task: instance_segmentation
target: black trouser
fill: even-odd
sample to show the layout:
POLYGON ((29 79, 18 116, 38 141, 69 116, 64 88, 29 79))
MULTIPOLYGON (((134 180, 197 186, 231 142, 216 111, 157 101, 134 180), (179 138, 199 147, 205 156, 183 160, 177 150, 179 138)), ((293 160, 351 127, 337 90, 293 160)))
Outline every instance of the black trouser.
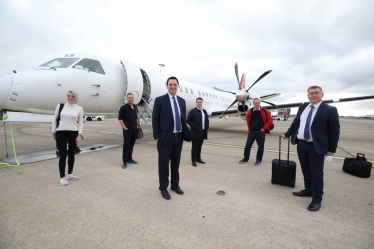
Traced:
POLYGON ((78 131, 57 131, 56 134, 56 138, 57 146, 59 150, 60 154, 59 165, 60 176, 61 178, 65 177, 66 158, 68 154, 68 174, 72 174, 74 165, 75 157, 76 139, 78 135, 78 131), (69 150, 67 150, 67 144, 69 144, 69 150))
POLYGON ((123 162, 128 162, 132 160, 133 147, 134 147, 136 140, 137 130, 130 131, 128 130, 124 130, 123 128, 123 137, 124 141, 123 146, 123 152, 122 159, 123 157, 123 162))
POLYGON ((191 160, 193 161, 200 160, 201 158, 201 151, 202 145, 204 140, 202 139, 192 139, 192 143, 191 156, 191 160))
POLYGON ((160 140, 157 142, 158 158, 158 163, 159 181, 160 185, 159 190, 167 190, 169 183, 169 163, 170 161, 171 186, 176 187, 174 186, 179 186, 179 168, 181 155, 181 151, 183 146, 183 137, 182 133, 177 133, 179 134, 173 135, 173 139, 171 143, 163 144, 160 140))

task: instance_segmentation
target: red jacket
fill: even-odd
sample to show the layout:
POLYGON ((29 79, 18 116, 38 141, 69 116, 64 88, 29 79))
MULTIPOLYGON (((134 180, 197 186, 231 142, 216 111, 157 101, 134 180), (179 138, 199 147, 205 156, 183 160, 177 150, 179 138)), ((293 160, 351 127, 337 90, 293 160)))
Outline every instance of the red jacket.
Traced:
MULTIPOLYGON (((269 127, 273 124, 273 120, 271 115, 269 111, 265 108, 260 107, 260 111, 264 124, 264 125, 263 129, 265 130, 265 134, 268 133, 270 134, 270 130, 269 127), (266 116, 265 114, 266 112, 266 116)), ((246 119, 248 127, 248 131, 250 131, 250 125, 252 110, 254 108, 251 108, 247 113, 246 119)))

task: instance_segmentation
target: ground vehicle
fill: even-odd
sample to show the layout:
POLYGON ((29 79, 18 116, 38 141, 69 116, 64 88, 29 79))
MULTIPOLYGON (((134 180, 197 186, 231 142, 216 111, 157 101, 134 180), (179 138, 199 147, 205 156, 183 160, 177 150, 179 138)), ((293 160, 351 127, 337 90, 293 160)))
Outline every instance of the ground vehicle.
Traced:
POLYGON ((84 120, 88 121, 92 121, 96 120, 98 121, 102 121, 104 120, 104 116, 85 116, 84 120))

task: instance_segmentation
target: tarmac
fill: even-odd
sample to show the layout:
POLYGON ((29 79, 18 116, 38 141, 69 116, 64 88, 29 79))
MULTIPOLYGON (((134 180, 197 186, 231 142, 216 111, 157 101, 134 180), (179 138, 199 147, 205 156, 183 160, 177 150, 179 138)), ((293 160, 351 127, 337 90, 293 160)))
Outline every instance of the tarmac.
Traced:
MULTIPOLYGON (((184 142, 180 167, 180 187, 186 193, 181 196, 170 190, 171 200, 163 199, 158 188, 157 148, 150 131, 143 124, 144 138, 136 141, 133 156, 139 163, 122 170, 122 132, 117 120, 107 119, 101 122, 85 122, 81 148, 86 148, 85 152, 75 156, 74 174, 81 178, 77 181, 69 181, 69 185, 61 186, 59 182, 58 163, 50 130, 51 124, 23 123, 12 124, 16 149, 21 165, 17 167, 0 166, 0 248, 225 248, 374 248, 374 178, 359 178, 342 171, 343 159, 351 156, 339 148, 332 161, 325 163, 325 182, 322 206, 318 213, 306 210, 312 198, 292 196, 292 192, 303 190, 303 179, 296 152, 296 146, 291 146, 290 159, 298 164, 295 188, 271 184, 271 162, 278 157, 279 136, 287 130, 292 121, 274 121, 275 125, 272 135, 266 137, 264 157, 261 166, 254 166, 257 145, 252 149, 249 163, 237 164, 242 158, 247 134, 245 121, 237 117, 227 119, 210 118, 211 128, 202 149, 202 159, 207 162, 192 168, 190 155, 191 143, 184 142), (88 148, 104 146, 93 151, 88 148), (224 191, 225 195, 218 195, 217 191, 224 191)), ((374 121, 362 119, 340 119, 341 131, 339 146, 352 154, 363 153, 369 161, 374 161, 374 121)), ((286 159, 287 142, 282 140, 282 158, 286 159)))

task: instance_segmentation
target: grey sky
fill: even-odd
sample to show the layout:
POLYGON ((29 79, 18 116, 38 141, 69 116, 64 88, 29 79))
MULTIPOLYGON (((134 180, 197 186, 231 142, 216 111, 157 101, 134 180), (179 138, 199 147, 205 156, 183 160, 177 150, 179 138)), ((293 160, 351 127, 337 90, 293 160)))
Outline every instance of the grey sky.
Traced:
MULTIPOLYGON (((265 71, 270 69, 274 70, 252 89, 263 95, 279 92, 283 94, 269 101, 279 103, 306 101, 306 90, 308 86, 316 84, 323 86, 325 94, 324 99, 370 95, 374 95, 374 34, 372 30, 374 26, 374 1, 296 1, 164 1, 92 1, 9 1, 0 1, 0 50, 1 54, 0 67, 0 77, 11 74, 13 70, 21 71, 41 64, 56 57, 67 53, 88 52, 131 61, 148 70, 159 72, 159 62, 167 65, 162 69, 163 74, 176 76, 182 79, 209 87, 215 86, 222 89, 235 90, 237 85, 234 69, 235 62, 239 63, 239 72, 247 75, 247 87, 265 71)), ((337 105, 340 114, 349 115, 374 114, 374 99, 337 105)))

